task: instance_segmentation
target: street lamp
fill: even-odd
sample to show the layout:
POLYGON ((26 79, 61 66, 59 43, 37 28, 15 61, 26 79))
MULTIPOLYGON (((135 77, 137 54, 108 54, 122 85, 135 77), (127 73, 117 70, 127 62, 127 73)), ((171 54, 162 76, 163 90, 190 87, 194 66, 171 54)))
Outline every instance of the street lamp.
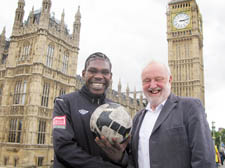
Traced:
POLYGON ((212 121, 212 130, 213 136, 212 134, 213 138, 212 136, 214 144, 215 144, 215 123, 216 122, 212 121))

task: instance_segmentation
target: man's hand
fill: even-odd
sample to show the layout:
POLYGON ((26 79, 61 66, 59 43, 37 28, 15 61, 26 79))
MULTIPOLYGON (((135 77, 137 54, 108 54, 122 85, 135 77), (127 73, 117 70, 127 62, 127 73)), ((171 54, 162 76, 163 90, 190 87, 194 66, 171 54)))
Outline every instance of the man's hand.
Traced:
POLYGON ((100 137, 102 138, 96 137, 96 139, 95 140, 97 144, 98 144, 107 155, 109 158, 115 162, 119 162, 122 159, 124 151, 126 147, 129 142, 130 138, 130 136, 121 144, 117 142, 116 138, 114 138, 112 139, 113 143, 112 144, 103 136, 100 137))

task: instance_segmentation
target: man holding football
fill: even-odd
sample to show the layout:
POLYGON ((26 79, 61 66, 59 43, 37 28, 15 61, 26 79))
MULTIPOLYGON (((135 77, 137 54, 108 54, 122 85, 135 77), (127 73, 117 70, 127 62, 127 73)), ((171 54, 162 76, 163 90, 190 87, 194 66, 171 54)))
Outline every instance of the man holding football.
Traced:
POLYGON ((105 137, 97 137, 90 131, 90 118, 93 112, 96 108, 105 103, 109 102, 111 101, 105 98, 105 92, 108 87, 112 77, 111 67, 112 68, 110 60, 105 54, 98 52, 90 55, 86 60, 84 69, 82 72, 82 76, 85 82, 85 83, 81 89, 75 92, 69 93, 56 98, 55 101, 53 116, 53 134, 54 158, 54 168, 115 168, 126 167, 128 158, 124 151, 129 140, 126 141, 122 144, 117 143, 115 138, 111 145, 105 137))

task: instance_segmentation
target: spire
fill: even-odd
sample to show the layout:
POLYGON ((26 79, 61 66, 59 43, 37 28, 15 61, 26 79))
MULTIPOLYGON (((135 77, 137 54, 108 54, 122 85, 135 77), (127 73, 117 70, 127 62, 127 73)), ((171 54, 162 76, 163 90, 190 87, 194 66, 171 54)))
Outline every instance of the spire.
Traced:
POLYGON ((80 35, 80 31, 81 23, 80 21, 81 19, 80 6, 78 6, 78 9, 75 15, 75 20, 73 26, 73 39, 75 40, 75 44, 78 48, 79 47, 80 35))
POLYGON ((65 15, 64 8, 63 11, 61 15, 61 23, 64 23, 64 19, 65 15))
POLYGON ((63 8, 63 11, 61 15, 61 32, 64 32, 64 23, 65 13, 63 8))
POLYGON ((126 93, 126 97, 129 97, 129 91, 130 93, 129 85, 127 83, 126 93))
POLYGON ((121 80, 119 78, 118 88, 118 92, 121 93, 122 85, 121 84, 121 80))
POLYGON ((122 88, 121 84, 121 80, 119 78, 118 89, 118 102, 121 103, 122 97, 121 88, 122 88))
POLYGON ((5 44, 5 40, 6 38, 5 34, 6 32, 5 27, 4 27, 0 36, 0 44, 3 45, 5 44))
MULTIPOLYGON (((81 15, 80 10, 80 6, 78 6, 78 9, 75 15, 74 27, 74 31, 77 31, 79 30, 75 30, 79 28, 80 24, 81 15)), ((76 32, 74 32, 74 33, 75 33, 76 32)))
POLYGON ((107 94, 108 98, 112 99, 112 91, 113 93, 112 88, 112 81, 113 83, 112 78, 109 83, 109 86, 107 90, 107 94))
POLYGON ((51 5, 51 0, 43 0, 42 5, 42 12, 46 13, 50 13, 51 5))
POLYGON ((2 54, 3 54, 6 43, 6 39, 5 34, 6 30, 5 32, 5 27, 4 27, 2 32, 0 36, 0 59, 2 62, 2 54))
POLYGON ((1 36, 5 36, 6 30, 4 29, 6 29, 5 25, 2 31, 1 36))
POLYGON ((25 2, 24 0, 19 0, 18 2, 18 6, 16 10, 16 17, 17 19, 15 20, 19 22, 22 23, 24 14, 24 10, 25 2))
POLYGON ((33 6, 31 11, 29 15, 29 24, 32 24, 34 20, 34 6, 33 6))
POLYGON ((80 20, 81 19, 80 6, 78 6, 78 9, 76 14, 75 15, 75 20, 80 20))
POLYGON ((111 78, 109 85, 109 89, 112 90, 112 84, 113 82, 111 78))
POLYGON ((23 0, 18 0, 18 6, 16 10, 15 15, 13 29, 13 35, 15 31, 15 30, 19 28, 22 24, 23 23, 24 11, 25 1, 23 0))
POLYGON ((51 1, 52 0, 43 0, 42 5, 42 10, 39 23, 40 27, 44 29, 47 29, 48 27, 50 17, 51 1))
POLYGON ((140 104, 142 108, 143 105, 143 95, 141 91, 140 98, 140 104))
POLYGON ((25 1, 23 0, 19 0, 18 3, 19 4, 24 4, 25 6, 25 1))
POLYGON ((134 101, 136 101, 136 87, 134 87, 134 101))
POLYGON ((134 87, 134 93, 133 97, 134 101, 133 99, 135 109, 137 106, 137 100, 136 87, 134 87))

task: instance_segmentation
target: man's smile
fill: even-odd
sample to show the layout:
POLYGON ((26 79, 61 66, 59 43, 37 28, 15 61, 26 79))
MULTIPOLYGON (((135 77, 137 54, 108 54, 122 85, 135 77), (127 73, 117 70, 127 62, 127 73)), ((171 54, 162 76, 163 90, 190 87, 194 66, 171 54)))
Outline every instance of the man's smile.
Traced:
POLYGON ((103 89, 104 88, 104 84, 102 83, 98 83, 92 82, 94 83, 91 83, 92 88, 95 89, 103 89))
POLYGON ((158 88, 149 88, 148 91, 152 94, 157 94, 161 92, 161 88, 157 87, 158 88))

